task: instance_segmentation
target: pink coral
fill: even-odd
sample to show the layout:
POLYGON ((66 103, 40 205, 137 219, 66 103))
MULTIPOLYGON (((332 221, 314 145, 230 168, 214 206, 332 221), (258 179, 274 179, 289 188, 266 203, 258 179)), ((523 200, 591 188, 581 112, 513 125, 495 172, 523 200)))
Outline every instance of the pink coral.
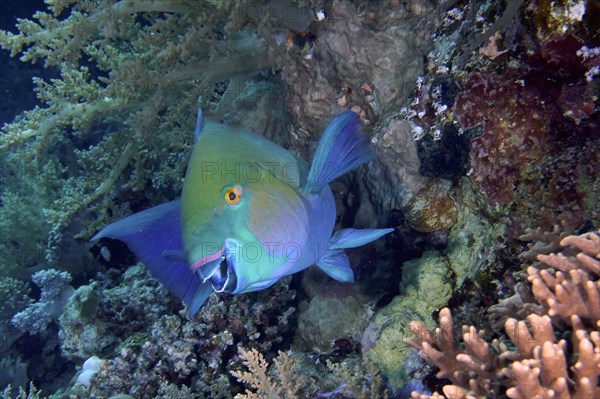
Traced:
MULTIPOLYGON (((541 315, 534 313, 527 315, 525 320, 506 319, 503 327, 511 345, 501 336, 489 343, 483 339, 483 332, 477 332, 474 327, 462 326, 462 346, 454 337, 454 328, 450 311, 446 308, 440 311, 439 326, 432 334, 421 323, 413 322, 410 327, 415 337, 404 340, 407 344, 419 350, 420 356, 439 367, 438 378, 449 378, 453 383, 442 388, 447 398, 500 397, 504 394, 513 399, 546 398, 597 398, 600 394, 600 387, 597 383, 600 373, 600 231, 576 236, 567 236, 561 240, 562 252, 548 255, 538 255, 540 262, 527 268, 528 279, 532 285, 533 295, 543 308, 529 308, 535 312, 546 313, 541 315), (570 336, 571 344, 564 337, 570 336)), ((412 398, 426 398, 427 396, 414 393, 412 398)), ((436 393, 432 397, 439 398, 436 393)))

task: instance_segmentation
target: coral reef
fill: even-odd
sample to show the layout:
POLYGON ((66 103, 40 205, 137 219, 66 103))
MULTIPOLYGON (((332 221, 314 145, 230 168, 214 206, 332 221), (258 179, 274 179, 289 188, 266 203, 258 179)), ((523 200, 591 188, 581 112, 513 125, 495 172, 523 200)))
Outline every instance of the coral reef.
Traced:
POLYGON ((311 298, 307 308, 303 311, 298 320, 298 329, 295 335, 295 346, 322 353, 329 353, 338 348, 336 344, 337 340, 347 340, 349 346, 356 346, 360 342, 363 331, 367 323, 369 310, 366 305, 367 301, 354 287, 332 281, 328 281, 318 287, 316 295, 311 298))
POLYGON ((58 336, 62 355, 69 360, 82 361, 95 354, 101 354, 121 343, 123 339, 146 329, 162 315, 181 306, 141 265, 137 265, 129 268, 121 277, 119 283, 114 286, 110 286, 108 281, 103 284, 97 282, 79 287, 70 298, 58 319, 59 325, 58 336))
POLYGON ((18 356, 16 356, 12 355, 4 355, 0 361, 0 366, 3 370, 0 376, 0 385, 4 387, 16 386, 21 387, 27 386, 29 379, 27 375, 27 364, 18 356))
POLYGON ((378 371, 368 359, 352 356, 346 358, 340 362, 335 362, 330 359, 326 360, 326 369, 302 352, 289 351, 289 355, 280 351, 270 367, 264 356, 258 351, 240 349, 240 356, 247 371, 231 370, 231 374, 240 382, 250 386, 254 391, 247 388, 245 394, 236 394, 235 399, 258 398, 270 399, 289 398, 316 398, 320 399, 335 398, 372 399, 388 399, 388 391, 382 378, 378 371))
MULTIPOLYGON (((425 395, 456 397, 543 397, 562 392, 563 397, 597 397, 599 308, 596 234, 571 235, 599 228, 598 101, 600 5, 592 0, 441 1, 291 0, 278 1, 152 0, 53 0, 31 18, 19 20, 14 31, 0 31, 0 46, 23 61, 49 67, 33 81, 39 104, 2 127, 0 137, 0 310, 2 385, 25 386, 28 379, 56 397, 154 398, 310 397, 324 399, 398 397, 415 386, 425 395), (352 287, 332 283, 307 271, 301 278, 287 279, 261 293, 212 298, 194 320, 186 318, 179 302, 146 273, 123 248, 107 240, 90 248, 87 238, 101 226, 124 215, 178 197, 190 147, 197 106, 214 119, 253 130, 308 160, 327 118, 347 108, 361 115, 377 156, 367 167, 332 184, 339 212, 338 228, 390 225, 397 230, 377 245, 348 253, 357 281, 352 287), (73 276, 61 299, 52 303, 49 291, 29 283, 33 275, 52 267, 38 276, 73 276), (104 359, 86 385, 75 383, 83 360, 95 355, 104 359), (412 328, 417 336, 409 341, 452 383, 436 380, 415 350, 401 343, 412 328), (482 325, 489 320, 490 329, 453 331, 458 324, 482 325), (42 333, 33 336, 13 328, 12 319, 23 329, 42 333), (432 333, 438 308, 440 326, 432 333)), ((6 389, 3 396, 41 397, 34 386, 17 394, 6 389)))
POLYGON ((438 182, 430 181, 427 185, 417 192, 405 207, 404 210, 405 216, 409 225, 416 230, 422 232, 432 232, 440 230, 446 230, 452 228, 457 220, 457 214, 456 203, 448 192, 450 185, 448 180, 438 182))
POLYGON ((33 383, 30 383, 27 389, 21 387, 19 388, 16 396, 13 395, 12 387, 10 385, 5 388, 1 393, 1 398, 4 399, 46 399, 46 397, 42 397, 41 392, 37 389, 33 383))
POLYGON ((72 278, 67 272, 60 272, 54 269, 46 269, 35 273, 32 277, 33 282, 40 288, 41 292, 39 300, 13 316, 11 322, 19 330, 33 334, 40 334, 45 332, 48 324, 57 319, 74 290, 69 284, 72 278))
MULTIPOLYGON (((270 65, 268 46, 255 34, 234 31, 245 24, 259 25, 259 19, 282 19, 273 13, 261 14, 258 5, 253 15, 235 2, 189 1, 83 1, 50 2, 48 12, 37 12, 32 20, 20 20, 17 25, 18 33, 0 31, 0 45, 25 62, 44 62, 45 67, 58 67, 61 75, 47 81, 35 79, 37 96, 44 106, 35 108, 3 127, 0 143, 3 164, 14 166, 16 178, 38 186, 31 192, 12 183, 3 187, 4 215, 18 215, 12 205, 24 216, 3 219, 3 228, 14 232, 19 226, 35 236, 27 240, 15 237, 22 250, 31 242, 42 246, 43 260, 58 265, 66 235, 88 234, 107 222, 109 217, 129 210, 124 207, 113 208, 116 193, 135 202, 159 203, 172 198, 180 190, 195 119, 192 115, 200 96, 202 105, 222 115, 246 80, 270 65), (85 231, 69 232, 68 227, 78 219, 84 218, 85 231), (46 184, 38 184, 35 173, 42 174, 46 184), (215 84, 222 81, 226 90, 215 90, 215 84), (32 208, 23 213, 22 203, 32 208), (18 165, 29 165, 20 171, 18 165)), ((32 253, 20 261, 28 267, 35 263, 36 248, 31 248, 32 253)), ((6 270, 18 265, 7 263, 6 270)), ((264 131, 270 120, 263 120, 264 131)))
POLYGON ((396 107, 407 96, 405 83, 414 81, 421 67, 421 61, 417 54, 419 47, 423 45, 428 32, 427 23, 435 6, 434 2, 428 1, 397 4, 389 3, 389 9, 374 3, 336 0, 328 7, 327 20, 322 24, 315 24, 314 31, 318 38, 312 59, 298 57, 282 66, 282 78, 286 92, 286 105, 291 115, 298 125, 291 133, 290 148, 303 156, 307 155, 306 141, 316 141, 318 135, 329 116, 344 108, 355 110, 368 121, 373 121, 396 107))
MULTIPOLYGON (((378 182, 382 184, 371 187, 362 194, 361 199, 369 199, 374 203, 379 203, 374 198, 379 198, 381 202, 380 206, 385 209, 402 209, 415 194, 427 184, 428 179, 420 174, 421 162, 419 158, 418 151, 412 136, 411 127, 409 123, 396 117, 388 117, 380 122, 379 128, 375 131, 372 141, 375 145, 378 162, 366 171, 361 179, 365 182, 378 182), (385 187, 396 187, 393 191, 385 187)), ((359 221, 372 219, 375 211, 368 212, 363 206, 358 212, 357 218, 359 221), (363 216, 366 211, 367 215, 363 216)))
MULTIPOLYGON (((389 114, 375 126, 374 140, 381 164, 362 172, 365 186, 356 220, 371 220, 384 209, 397 208, 401 214, 397 228, 404 231, 416 230, 427 234, 424 239, 413 233, 403 233, 404 237, 427 240, 419 259, 406 259, 402 261, 400 294, 376 313, 363 337, 363 348, 396 390, 401 388, 409 376, 423 377, 409 371, 410 352, 400 345, 411 319, 418 319, 431 329, 430 315, 436 310, 432 303, 450 302, 464 313, 459 316, 472 322, 480 317, 482 310, 509 290, 520 244, 518 239, 527 226, 541 226, 542 231, 549 231, 562 222, 565 233, 599 226, 598 128, 597 83, 589 77, 598 60, 591 49, 598 47, 597 23, 592 21, 598 7, 592 1, 558 2, 543 11, 537 8, 540 2, 516 1, 507 3, 481 2, 456 3, 441 14, 425 64, 425 74, 414 79, 413 100, 395 114, 389 114), (536 36, 531 12, 549 12, 562 21, 536 36), (423 286, 423 300, 410 292, 423 286), (582 18, 571 18, 569 13, 578 7, 582 18), (378 193, 379 183, 396 188, 378 193), (362 203, 376 203, 370 210, 362 203)), ((520 282, 515 288, 526 302, 523 309, 515 298, 509 306, 525 318, 527 311, 540 307, 532 293, 520 282)), ((504 320, 499 315, 492 321, 498 330, 504 320)))
POLYGON ((463 77, 460 91, 456 96, 452 109, 454 120, 465 130, 479 127, 481 133, 470 142, 471 178, 483 192, 490 207, 506 212, 510 209, 510 236, 517 237, 527 226, 536 225, 548 230, 556 223, 555 215, 562 212, 570 212, 574 224, 598 218, 598 194, 597 187, 600 177, 594 165, 598 163, 597 151, 593 150, 598 146, 596 101, 594 96, 595 84, 585 75, 596 61, 587 50, 600 44, 590 28, 597 31, 599 27, 591 19, 598 10, 593 1, 562 1, 551 4, 547 2, 526 2, 520 11, 523 25, 515 24, 500 26, 495 35, 502 38, 503 54, 489 59, 477 60, 474 71, 463 77), (529 48, 528 52, 518 52, 522 45, 529 48), (575 9, 580 17, 573 17, 575 9))
POLYGON ((468 179, 462 178, 454 194, 457 208, 457 221, 448 234, 444 251, 435 249, 426 251, 418 258, 404 261, 399 293, 389 304, 378 311, 365 331, 362 340, 364 350, 369 358, 389 381, 390 386, 395 390, 401 389, 408 379, 407 370, 412 369, 406 364, 414 362, 410 356, 410 351, 402 343, 403 338, 408 334, 409 322, 416 318, 426 320, 430 314, 438 308, 445 305, 451 297, 459 291, 465 282, 475 278, 498 257, 493 248, 498 236, 502 236, 506 226, 482 218, 475 210, 479 208, 477 195, 468 179))
MULTIPOLYGON (((593 398, 600 393, 597 383, 600 371, 600 231, 564 237, 559 244, 563 247, 562 252, 537 256, 540 262, 527 268, 528 279, 534 296, 540 307, 528 309, 533 311, 523 319, 506 318, 504 325, 505 332, 512 345, 502 336, 489 343, 485 340, 483 331, 477 331, 475 327, 463 326, 461 335, 464 349, 456 339, 450 310, 446 307, 440 312, 439 327, 433 332, 428 331, 421 322, 413 322, 410 327, 414 337, 404 340, 407 344, 417 349, 422 357, 440 369, 436 377, 451 379, 452 385, 443 386, 443 393, 450 398, 465 398, 481 396, 500 397, 505 394, 513 399, 540 397, 593 398)), ((413 393, 414 398, 426 396, 413 393)))
POLYGON ((483 193, 490 209, 509 217, 509 236, 516 239, 527 226, 538 225, 550 230, 556 222, 554 216, 561 212, 571 212, 578 223, 598 218, 598 180, 596 148, 598 144, 597 86, 592 79, 600 61, 595 50, 600 44, 596 33, 600 27, 593 17, 598 13, 598 5, 590 1, 514 1, 501 5, 488 2, 473 2, 455 5, 447 10, 434 35, 433 48, 427 56, 427 74, 416 79, 414 97, 410 105, 402 108, 399 117, 407 123, 412 137, 419 142, 421 173, 426 176, 452 178, 467 174, 483 193), (469 149, 469 162, 464 161, 465 144, 469 149), (439 146, 445 140, 450 146, 439 146), (476 36, 470 32, 485 32, 476 36))
POLYGON ((33 301, 29 294, 30 290, 26 283, 9 277, 2 277, 0 280, 0 330, 2 333, 0 336, 0 352, 7 350, 21 334, 12 324, 11 321, 14 315, 22 311, 30 305, 33 301))
POLYGON ((525 223, 541 224, 549 229, 549 212, 570 212, 580 221, 595 217, 592 208, 584 207, 584 202, 597 196, 588 182, 597 181, 600 177, 593 165, 598 163, 597 153, 594 149, 598 144, 598 137, 585 130, 592 128, 589 124, 569 122, 564 117, 554 93, 545 93, 546 83, 535 79, 527 72, 513 69, 504 71, 501 75, 489 73, 475 73, 469 76, 456 100, 455 111, 458 120, 465 129, 483 124, 483 134, 471 141, 472 178, 482 189, 492 207, 507 207, 515 203, 530 203, 529 207, 522 207, 511 212, 513 234, 522 231, 525 223), (536 169, 528 166, 536 164, 536 169))
POLYGON ((41 270, 44 257, 46 242, 50 229, 50 225, 45 217, 43 204, 47 204, 49 198, 55 198, 62 183, 60 175, 64 172, 59 162, 51 161, 46 162, 43 169, 36 161, 14 159, 0 149, 0 159, 2 163, 2 173, 0 177, 2 183, 0 215, 0 251, 1 255, 0 260, 0 275, 28 281, 34 272, 41 270))
POLYGON ((160 397, 159 390, 165 384, 186 385, 194 392, 213 398, 230 398, 238 391, 223 373, 237 357, 236 346, 240 345, 265 352, 275 350, 283 344, 293 324, 295 309, 292 305, 295 295, 294 291, 289 289, 289 278, 275 285, 272 289, 251 295, 224 297, 212 296, 192 322, 187 320, 182 315, 157 313, 156 318, 148 328, 136 334, 128 333, 129 338, 116 349, 116 355, 102 363, 90 383, 90 391, 93 397, 106 397, 119 394, 128 394, 136 398, 147 398, 160 397))

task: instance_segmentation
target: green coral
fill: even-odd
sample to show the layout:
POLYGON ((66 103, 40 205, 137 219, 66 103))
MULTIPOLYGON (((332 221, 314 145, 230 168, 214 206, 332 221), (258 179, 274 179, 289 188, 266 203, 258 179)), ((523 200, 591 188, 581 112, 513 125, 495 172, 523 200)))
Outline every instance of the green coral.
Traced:
POLYGON ((46 159, 43 169, 39 162, 25 162, 0 151, 0 160, 3 166, 3 173, 1 177, 2 192, 0 198, 2 205, 0 209, 0 234, 3 238, 0 242, 0 277, 11 277, 29 281, 29 276, 40 268, 40 263, 43 259, 45 245, 50 226, 45 216, 45 210, 52 205, 47 199, 57 196, 60 186, 60 176, 63 172, 63 168, 56 159, 46 159))
POLYGON ((426 320, 425 325, 433 325, 433 321, 428 316, 439 307, 446 304, 452 293, 452 288, 450 280, 449 265, 443 255, 436 251, 428 251, 421 258, 405 262, 404 271, 400 288, 401 295, 395 297, 393 301, 378 313, 373 323, 380 326, 380 335, 368 353, 368 357, 382 372, 388 379, 393 389, 400 389, 407 380, 404 363, 411 349, 402 344, 402 339, 410 333, 409 322, 416 318, 426 320))
POLYGON ((3 163, 32 165, 32 170, 2 185, 2 232, 13 238, 2 242, 4 256, 0 268, 5 274, 17 276, 18 270, 41 263, 57 264, 65 231, 78 216, 85 219, 87 228, 78 235, 84 238, 107 223, 110 211, 126 213, 130 209, 116 209, 116 195, 158 203, 174 198, 180 190, 190 148, 198 98, 208 111, 215 110, 221 93, 215 93, 216 82, 242 82, 272 64, 263 39, 250 29, 233 33, 233 29, 253 24, 258 27, 261 14, 253 21, 241 11, 248 2, 185 0, 47 0, 48 12, 36 12, 32 20, 20 19, 17 24, 18 34, 0 30, 0 46, 24 62, 44 62, 44 67, 58 67, 61 76, 47 80, 35 77, 36 93, 43 106, 28 111, 2 127, 0 138, 0 156, 3 163), (44 254, 41 260, 27 254, 23 260, 23 246, 29 243, 41 247, 44 254))
POLYGON ((0 335, 0 352, 7 350, 22 333, 15 329, 11 322, 14 315, 22 311, 34 301, 28 295, 30 290, 27 283, 8 277, 0 277, 0 331, 3 331, 0 335))
POLYGON ((24 389, 23 387, 19 387, 18 392, 16 392, 17 396, 14 396, 12 387, 9 384, 0 394, 0 399, 46 399, 46 397, 41 395, 41 391, 37 389, 33 383, 30 383, 28 389, 24 389))
POLYGON ((369 329, 379 331, 379 336, 367 353, 368 358, 378 367, 394 389, 400 389, 407 380, 405 365, 413 361, 409 356, 413 350, 403 343, 403 339, 411 334, 409 327, 411 320, 420 320, 428 329, 435 326, 431 316, 434 311, 447 304, 450 297, 460 289, 467 280, 475 279, 486 267, 494 263, 495 258, 493 250, 496 239, 504 234, 505 226, 492 220, 478 212, 477 197, 468 179, 462 178, 458 183, 456 198, 458 213, 457 222, 451 230, 448 239, 448 246, 443 252, 435 251, 426 251, 421 258, 411 260, 404 263, 399 295, 393 299, 391 303, 377 313, 369 329))

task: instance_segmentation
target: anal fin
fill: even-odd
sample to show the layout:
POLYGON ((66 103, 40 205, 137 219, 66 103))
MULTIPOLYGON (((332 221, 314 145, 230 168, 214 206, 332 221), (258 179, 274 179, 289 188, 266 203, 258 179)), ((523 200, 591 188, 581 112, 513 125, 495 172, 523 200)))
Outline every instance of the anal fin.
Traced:
POLYGON ((367 244, 378 239, 394 230, 393 228, 375 229, 355 229, 350 228, 339 230, 332 236, 327 248, 332 249, 353 248, 367 244))
POLYGON ((354 282, 354 274, 349 264, 348 259, 343 249, 334 249, 326 252, 325 254, 316 264, 321 270, 334 279, 341 282, 354 282))
POLYGON ((349 264, 348 259, 344 251, 345 248, 352 248, 364 245, 377 239, 393 231, 393 227, 383 229, 343 229, 336 232, 332 237, 328 244, 328 249, 326 252, 316 264, 321 270, 334 279, 341 282, 354 282, 354 274, 349 264))

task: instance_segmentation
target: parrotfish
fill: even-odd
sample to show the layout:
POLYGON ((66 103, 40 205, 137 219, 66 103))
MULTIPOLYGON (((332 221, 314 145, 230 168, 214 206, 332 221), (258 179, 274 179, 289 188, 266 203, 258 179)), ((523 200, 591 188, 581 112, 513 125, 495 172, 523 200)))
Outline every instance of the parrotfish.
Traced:
POLYGON ((353 282, 354 276, 344 249, 361 246, 382 237, 394 229, 342 229, 333 233, 336 215, 335 203, 329 182, 374 158, 367 136, 361 130, 361 123, 357 114, 347 111, 335 116, 323 132, 311 165, 274 143, 250 131, 206 120, 199 109, 194 138, 194 145, 184 181, 181 198, 134 214, 111 224, 94 236, 92 240, 107 237, 124 241, 158 280, 185 303, 189 315, 193 316, 213 291, 234 294, 246 293, 265 289, 284 277, 315 265, 332 278, 342 282, 353 282))

